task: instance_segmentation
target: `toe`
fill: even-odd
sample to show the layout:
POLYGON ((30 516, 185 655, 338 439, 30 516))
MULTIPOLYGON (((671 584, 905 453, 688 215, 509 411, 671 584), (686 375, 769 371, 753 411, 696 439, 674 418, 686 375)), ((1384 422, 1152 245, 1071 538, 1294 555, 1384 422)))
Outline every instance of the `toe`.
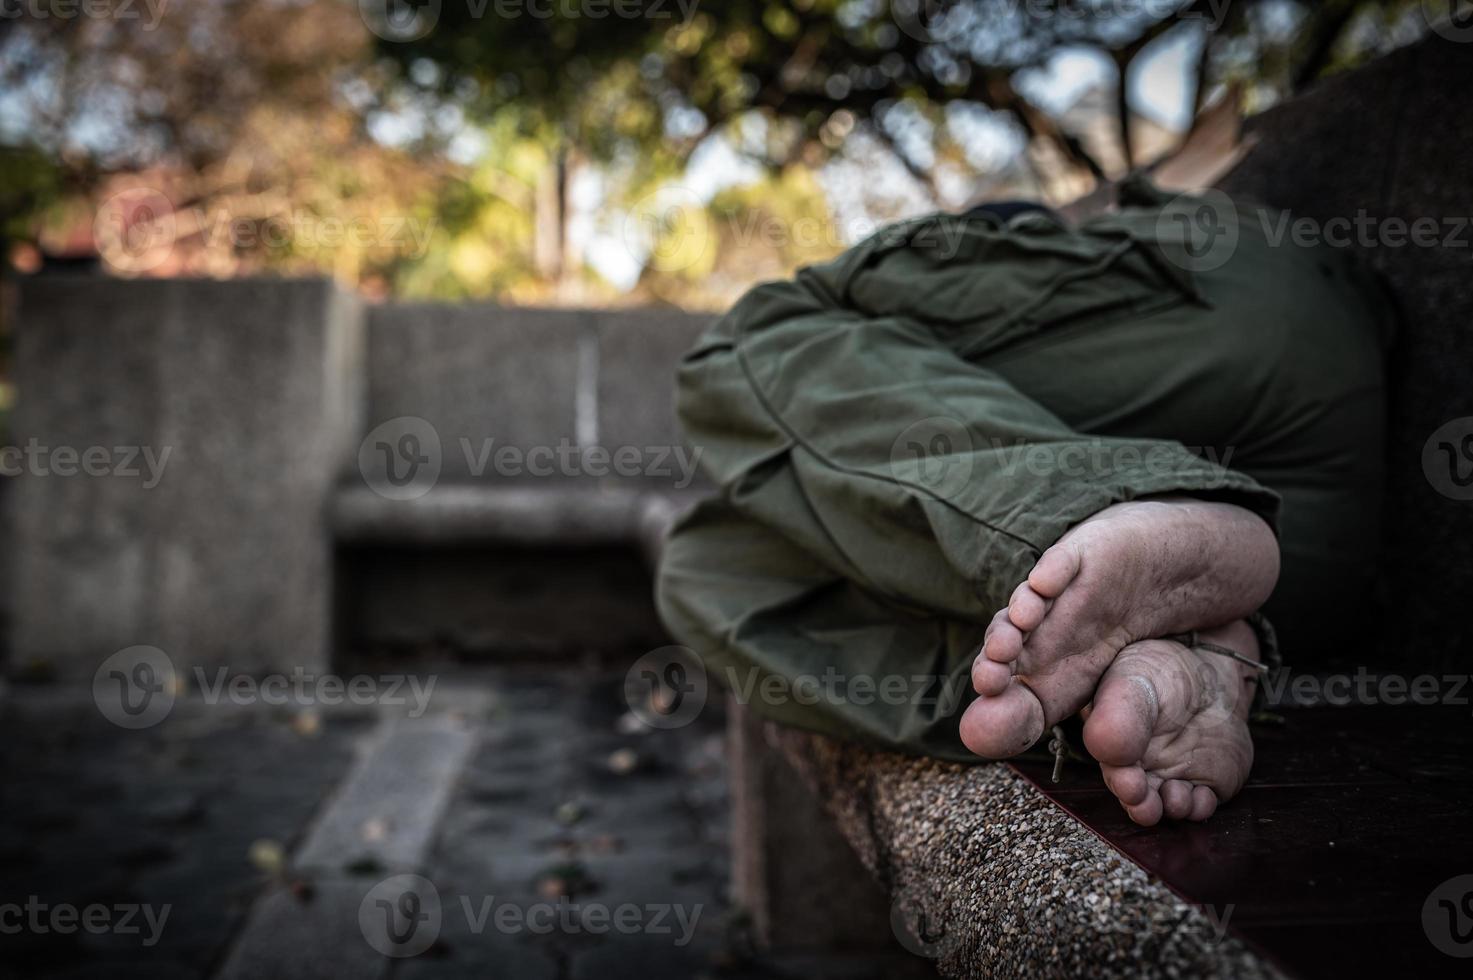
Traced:
POLYGON ((1009 623, 1007 606, 996 612, 987 626, 983 636, 984 643, 993 633, 999 624, 1004 623, 1009 623))
POLYGON ((1135 806, 1144 802, 1149 791, 1146 775, 1143 769, 1137 765, 1119 767, 1101 764, 1101 772, 1108 789, 1125 806, 1135 806))
POLYGON ((1018 586, 1012 595, 1008 608, 1009 619, 1016 628, 1025 633, 1038 628, 1047 612, 1047 600, 1032 589, 1026 581, 1018 586))
POLYGON ((1163 813, 1163 804, 1159 791, 1161 780, 1157 777, 1147 775, 1148 787, 1146 797, 1139 805, 1125 805, 1125 810, 1129 818, 1134 822, 1143 826, 1153 826, 1161 820, 1163 813))
POLYGON ((1161 794, 1164 816, 1174 820, 1185 820, 1192 814, 1194 805, 1194 788, 1191 783, 1178 779, 1170 779, 1163 783, 1161 794))
POLYGON ((1084 726, 1084 742, 1091 755, 1099 762, 1116 766, 1135 764, 1144 757, 1159 713, 1159 702, 1154 688, 1145 677, 1130 670, 1129 665, 1117 662, 1105 675, 1096 691, 1090 714, 1084 726))
POLYGON ((1209 818, 1216 810, 1218 803, 1218 798, 1211 788, 1204 786, 1194 786, 1192 796, 1192 806, 1189 818, 1194 821, 1203 821, 1209 818))
POLYGON ((1009 758, 1027 749, 1041 737, 1045 728, 1043 708, 1038 699, 1025 684, 1013 683, 997 697, 978 697, 966 710, 960 722, 961 741, 970 751, 990 759, 1009 758))
POLYGON ((1032 590, 1045 599, 1057 598, 1078 573, 1080 566, 1080 555, 1073 547, 1056 545, 1045 551, 1028 576, 1027 581, 1032 590))
POLYGON ((1013 669, 1010 664, 995 662, 984 656, 979 656, 974 663, 972 670, 972 682, 974 690, 980 695, 995 696, 1002 694, 1007 688, 1012 679, 1013 669))
POLYGON ((982 652, 986 659, 1003 664, 1008 664, 1017 660, 1023 650, 1023 634, 1010 622, 1005 619, 989 627, 990 634, 985 640, 982 652))

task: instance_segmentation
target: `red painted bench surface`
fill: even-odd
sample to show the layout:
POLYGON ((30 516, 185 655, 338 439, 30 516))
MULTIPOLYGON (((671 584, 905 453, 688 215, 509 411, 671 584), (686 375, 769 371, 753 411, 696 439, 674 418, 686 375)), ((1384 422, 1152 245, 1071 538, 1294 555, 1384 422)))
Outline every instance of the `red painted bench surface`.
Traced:
MULTIPOLYGON (((1434 946, 1423 924, 1423 909, 1433 891, 1451 878, 1473 872, 1473 689, 1454 694, 1446 683, 1441 692, 1464 704, 1301 708, 1281 711, 1282 724, 1254 724, 1257 757, 1252 777, 1242 793, 1205 824, 1170 824, 1148 829, 1133 825, 1103 785, 1096 766, 1071 760, 1057 786, 1046 763, 1021 760, 1014 767, 1102 838, 1294 976, 1309 978, 1375 975, 1473 976, 1473 958, 1454 958, 1434 946)), ((1446 936, 1467 935, 1466 956, 1473 957, 1473 919, 1463 915, 1452 934, 1447 909, 1439 909, 1433 923, 1446 936)))

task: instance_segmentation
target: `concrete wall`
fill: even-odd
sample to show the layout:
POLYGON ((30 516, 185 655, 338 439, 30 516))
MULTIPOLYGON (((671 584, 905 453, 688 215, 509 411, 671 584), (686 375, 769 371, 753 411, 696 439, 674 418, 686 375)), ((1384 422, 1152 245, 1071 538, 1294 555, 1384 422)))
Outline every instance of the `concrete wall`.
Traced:
POLYGON ((363 331, 360 302, 324 281, 122 281, 97 278, 42 278, 24 282, 19 308, 15 363, 18 397, 11 424, 14 445, 39 450, 13 487, 16 591, 12 640, 14 662, 52 662, 62 673, 90 675, 110 653, 136 644, 160 647, 179 665, 222 665, 243 673, 284 664, 322 664, 329 646, 330 542, 323 514, 327 491, 352 457, 361 423, 363 331), (75 469, 89 451, 92 475, 75 469))
MULTIPOLYGON (((433 427, 442 456, 439 480, 458 483, 474 479, 481 452, 490 439, 492 449, 508 445, 522 450, 578 439, 577 390, 592 339, 591 313, 503 308, 485 304, 456 305, 407 303, 376 307, 370 313, 368 431, 403 417, 421 417, 433 427), (465 444, 472 446, 471 459, 466 458, 465 444)), ((494 468, 489 464, 481 471, 482 478, 495 479, 494 468)))
MULTIPOLYGON (((159 646, 179 665, 225 666, 245 673, 330 662, 344 607, 384 605, 384 617, 361 617, 354 639, 403 643, 406 636, 375 636, 374 623, 419 623, 428 636, 441 625, 392 607, 419 601, 391 576, 360 576, 347 583, 363 595, 336 591, 332 513, 346 492, 378 501, 380 517, 397 527, 474 486, 563 500, 572 488, 623 490, 608 500, 628 502, 630 485, 669 491, 683 476, 668 460, 668 474, 600 475, 582 453, 592 447, 672 450, 679 442, 672 414, 674 366, 708 319, 679 313, 528 310, 481 304, 391 304, 370 309, 324 280, 128 281, 91 277, 25 279, 19 306, 15 371, 19 389, 10 442, 39 450, 32 471, 7 482, 7 514, 15 519, 12 584, 0 579, 13 610, 7 633, 13 666, 51 666, 63 674, 87 676, 111 653, 135 645, 159 646), (401 466, 406 448, 417 456, 435 455, 432 477, 407 488, 389 481, 387 466, 401 466), (533 474, 527 452, 540 446, 564 451, 552 475, 533 474), (506 446, 522 453, 510 470, 495 454, 506 446), (80 470, 86 452, 94 452, 94 476, 80 470)), ((476 623, 474 590, 461 588, 442 618, 476 623)), ((647 636, 652 617, 641 610, 626 633, 647 636)), ((470 575, 490 582, 504 567, 470 575)))
MULTIPOLYGON (((682 356, 693 346, 700 332, 709 324, 709 318, 674 311, 609 311, 597 319, 597 354, 596 401, 598 443, 609 448, 683 444, 674 413, 676 369, 682 356)), ((646 478, 658 482, 660 477, 651 475, 646 478)))
MULTIPOLYGON (((414 426, 396 421, 414 417, 427 421, 439 446, 440 466, 436 484, 449 484, 538 480, 527 452, 539 447, 617 448, 681 445, 674 423, 674 367, 709 318, 668 311, 576 311, 520 309, 484 304, 403 304, 377 306, 370 314, 368 431, 384 425, 389 441, 414 426), (496 453, 506 447, 519 451, 499 462, 496 453)), ((569 464, 557 461, 555 478, 571 475, 601 480, 598 470, 613 469, 568 452, 569 464)), ((393 454, 369 453, 367 479, 372 484, 393 454)), ((658 483, 676 482, 643 471, 658 468, 650 454, 633 478, 658 483)))

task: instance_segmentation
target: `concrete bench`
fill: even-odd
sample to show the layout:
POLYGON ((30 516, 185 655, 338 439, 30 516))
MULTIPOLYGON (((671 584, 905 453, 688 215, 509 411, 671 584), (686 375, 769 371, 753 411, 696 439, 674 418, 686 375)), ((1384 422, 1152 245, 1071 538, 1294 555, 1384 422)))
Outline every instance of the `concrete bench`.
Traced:
MULTIPOLYGON (((512 549, 638 549, 648 561, 671 522, 701 493, 693 454, 680 443, 672 417, 673 365, 705 321, 681 313, 518 310, 485 305, 393 304, 369 308, 324 280, 130 281, 61 276, 28 279, 21 290, 16 366, 20 394, 12 425, 16 446, 36 446, 34 469, 4 483, 16 524, 11 666, 86 678, 109 653, 139 643, 162 648, 180 668, 226 666, 248 672, 304 666, 324 670, 348 651, 343 606, 408 611, 425 606, 399 579, 351 574, 360 563, 336 561, 334 555, 512 549), (421 436, 431 478, 401 494, 385 477, 405 425, 421 436), (75 458, 91 450, 113 469, 88 476, 75 458)), ((401 645, 429 642, 427 618, 489 613, 471 588, 455 604, 424 609, 426 616, 385 615, 401 645)), ((587 635, 649 647, 660 640, 646 588, 624 574, 639 611, 620 629, 587 635)))
POLYGON ((345 481, 334 493, 331 522, 336 539, 349 544, 591 546, 635 544, 649 557, 676 516, 703 492, 691 469, 696 460, 682 443, 673 420, 673 366, 704 324, 706 318, 678 313, 524 310, 468 305, 402 304, 373 309, 369 322, 367 430, 407 418, 424 420, 437 435, 442 463, 436 483, 421 495, 399 500, 377 491, 374 471, 345 481))
POLYGON ((581 648, 648 650, 664 640, 649 597, 648 574, 623 554, 638 552, 648 565, 669 526, 703 491, 694 471, 698 457, 680 439, 673 418, 673 366, 706 321, 703 317, 663 311, 578 311, 511 309, 485 304, 410 304, 377 306, 369 312, 364 438, 357 465, 333 490, 327 517, 338 554, 336 650, 383 648, 389 654, 436 645, 502 655, 508 652, 562 653, 581 648), (386 482, 388 463, 398 465, 397 440, 411 431, 433 457, 433 481, 401 492, 386 482), (575 594, 586 615, 568 617, 565 606, 575 594))

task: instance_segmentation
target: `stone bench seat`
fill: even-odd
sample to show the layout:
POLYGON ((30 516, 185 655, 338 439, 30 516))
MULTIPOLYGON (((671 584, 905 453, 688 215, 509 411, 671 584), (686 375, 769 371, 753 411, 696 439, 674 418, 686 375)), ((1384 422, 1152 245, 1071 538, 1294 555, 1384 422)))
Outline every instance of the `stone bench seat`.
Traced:
POLYGON ((632 484, 612 486, 572 479, 530 483, 443 485, 418 498, 405 501, 389 500, 364 485, 339 487, 333 494, 330 523, 334 539, 341 544, 405 546, 429 548, 486 545, 577 547, 637 546, 652 564, 660 544, 677 517, 701 497, 700 491, 656 489, 632 484))

